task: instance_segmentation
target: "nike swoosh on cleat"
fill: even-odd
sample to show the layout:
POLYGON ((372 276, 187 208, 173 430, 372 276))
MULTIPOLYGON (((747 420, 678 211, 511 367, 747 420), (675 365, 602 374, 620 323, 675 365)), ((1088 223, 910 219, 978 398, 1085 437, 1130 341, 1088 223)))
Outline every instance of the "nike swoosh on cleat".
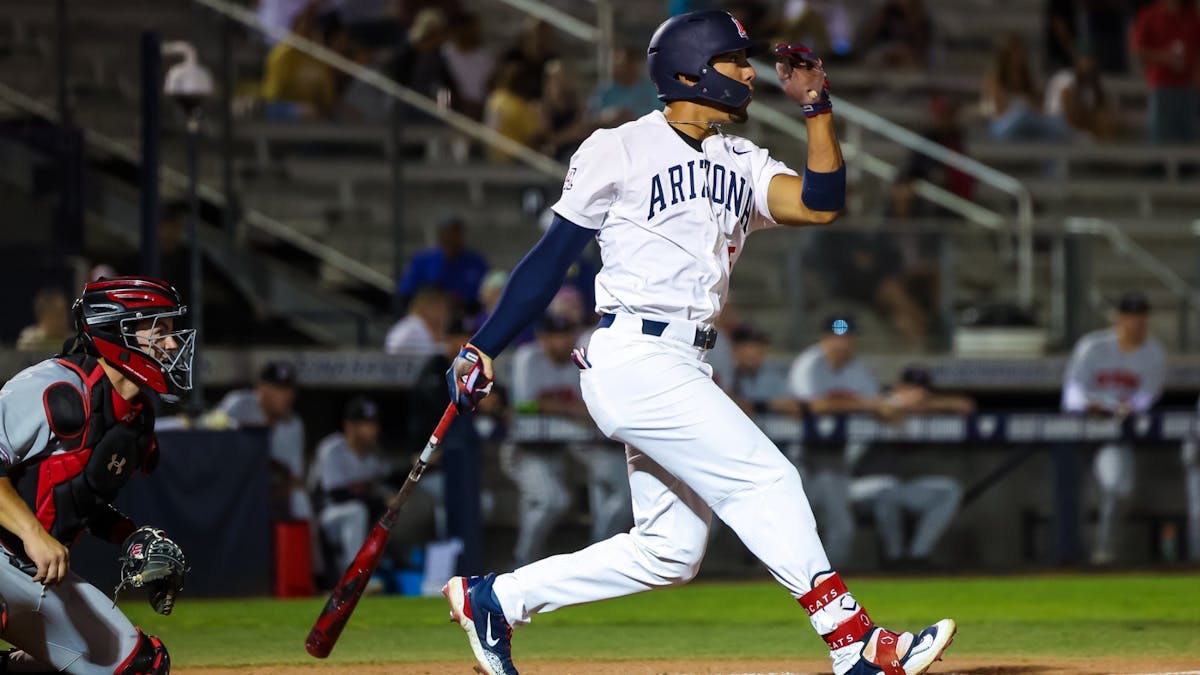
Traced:
POLYGON ((732 152, 737 155, 741 155, 750 152, 750 150, 744 150, 740 151, 733 148, 732 152))
POLYGON ((491 615, 489 611, 486 618, 487 626, 485 638, 488 646, 494 648, 500 643, 499 639, 494 638, 492 632, 492 626, 491 615))

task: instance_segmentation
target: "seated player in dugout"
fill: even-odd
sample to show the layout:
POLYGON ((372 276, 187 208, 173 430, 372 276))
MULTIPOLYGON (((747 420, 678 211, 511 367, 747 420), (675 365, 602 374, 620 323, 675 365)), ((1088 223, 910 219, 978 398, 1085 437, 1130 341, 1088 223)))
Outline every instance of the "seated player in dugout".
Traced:
POLYGON ((89 282, 72 306, 75 336, 63 353, 20 371, 0 391, 0 637, 16 647, 0 656, 0 672, 67 672, 86 675, 149 675, 169 672, 170 660, 163 642, 134 626, 107 595, 70 570, 69 546, 84 532, 122 547, 122 588, 131 583, 147 588, 151 605, 161 614, 171 613, 186 567, 182 551, 160 530, 138 526, 111 504, 133 475, 152 473, 160 456, 154 432, 155 413, 163 401, 176 401, 178 392, 191 389, 194 330, 181 327, 187 311, 177 291, 164 281, 143 277, 120 277, 89 282), (30 505, 18 490, 23 481, 35 496, 30 505))
POLYGON ((845 204, 845 173, 822 61, 801 45, 778 45, 776 70, 785 95, 801 107, 809 137, 803 177, 748 140, 727 133, 728 125, 746 120, 757 73, 747 59, 757 46, 732 14, 702 10, 673 17, 658 27, 648 46, 649 75, 666 107, 619 127, 595 131, 572 157, 550 229, 514 270, 495 312, 462 350, 447 374, 451 398, 461 411, 471 410, 490 391, 493 359, 546 307, 571 263, 590 241, 598 239, 604 263, 595 282, 600 322, 577 361, 585 407, 604 434, 626 445, 635 527, 582 550, 537 561, 506 574, 451 578, 444 589, 452 616, 463 629, 482 673, 517 674, 511 652, 511 631, 539 614, 570 606, 688 582, 699 570, 714 515, 728 525, 798 602, 828 646, 835 675, 919 675, 939 659, 956 631, 955 621, 946 618, 916 633, 888 631, 874 624, 829 563, 797 470, 743 411, 715 384, 707 355, 717 338, 713 325, 728 297, 730 271, 750 233, 778 225, 803 226, 833 222, 845 204))

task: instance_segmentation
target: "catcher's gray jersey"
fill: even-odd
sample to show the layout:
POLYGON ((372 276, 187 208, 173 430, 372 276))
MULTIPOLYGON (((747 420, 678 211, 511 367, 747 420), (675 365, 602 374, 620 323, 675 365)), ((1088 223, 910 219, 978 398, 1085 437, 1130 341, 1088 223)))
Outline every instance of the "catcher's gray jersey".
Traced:
MULTIPOLYGON (((105 594, 72 572, 57 586, 45 587, 10 562, 11 553, 0 545, 0 594, 8 604, 9 628, 1 637, 43 663, 63 671, 88 675, 111 675, 137 645, 138 631, 105 594)), ((64 381, 84 392, 84 384, 76 372, 54 360, 46 360, 23 370, 0 388, 0 462, 5 470, 59 450, 62 444, 51 430, 44 404, 44 392, 54 384, 64 381)))
POLYGON ((65 382, 83 391, 85 386, 76 372, 54 360, 46 360, 22 370, 0 389, 0 464, 6 469, 41 455, 54 453, 61 445, 53 432, 47 419, 43 393, 55 383, 65 382))

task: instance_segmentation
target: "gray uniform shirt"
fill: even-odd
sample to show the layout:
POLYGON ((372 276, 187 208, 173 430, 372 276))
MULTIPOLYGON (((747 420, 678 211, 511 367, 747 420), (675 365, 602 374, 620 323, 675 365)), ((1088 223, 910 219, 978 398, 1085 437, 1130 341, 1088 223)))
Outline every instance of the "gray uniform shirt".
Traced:
POLYGON ((789 372, 789 385, 793 395, 803 400, 807 400, 831 397, 848 397, 873 398, 879 395, 880 384, 858 357, 852 359, 841 368, 835 370, 818 343, 806 348, 794 361, 789 372))
POLYGON ((540 343, 534 342, 522 346, 514 353, 512 367, 512 402, 517 408, 534 403, 541 397, 548 396, 567 402, 581 401, 579 368, 569 359, 561 364, 554 363, 547 357, 540 343))
MULTIPOLYGON (((294 477, 302 477, 304 473, 304 455, 305 437, 303 423, 297 415, 293 413, 271 427, 269 444, 271 457, 289 470, 294 477)), ((240 426, 266 426, 267 424, 255 391, 248 389, 230 391, 218 404, 217 409, 223 412, 240 426)))
MULTIPOLYGON (((856 356, 839 369, 835 369, 818 343, 804 350, 794 361, 789 372, 789 385, 793 395, 802 400, 810 400, 824 398, 875 398, 880 392, 879 382, 856 356)), ((868 445, 860 442, 848 442, 845 449, 845 463, 847 467, 855 467, 868 450, 868 445)))
POLYGON ((376 453, 370 453, 364 456, 357 455, 349 446, 342 432, 335 432, 323 438, 317 446, 316 463, 321 489, 326 492, 348 487, 357 483, 378 481, 387 477, 391 470, 389 464, 376 453))
POLYGON ((1135 411, 1147 411, 1161 396, 1165 374, 1165 352, 1160 342, 1151 335, 1135 351, 1126 353, 1119 349, 1115 330, 1110 328, 1093 332, 1083 336, 1075 346, 1065 372, 1062 396, 1062 408, 1066 411, 1079 412, 1087 409, 1089 402, 1111 409, 1124 405, 1135 411))

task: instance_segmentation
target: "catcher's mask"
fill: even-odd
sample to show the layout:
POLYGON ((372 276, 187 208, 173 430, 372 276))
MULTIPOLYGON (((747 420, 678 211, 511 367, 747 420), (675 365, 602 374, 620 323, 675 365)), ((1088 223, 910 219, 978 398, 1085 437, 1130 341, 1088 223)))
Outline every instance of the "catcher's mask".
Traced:
POLYGON ((74 350, 84 349, 104 359, 132 380, 166 397, 172 396, 174 391, 191 390, 195 330, 179 326, 187 312, 178 291, 164 281, 147 277, 128 276, 102 279, 87 284, 72 308, 76 333, 74 350))

